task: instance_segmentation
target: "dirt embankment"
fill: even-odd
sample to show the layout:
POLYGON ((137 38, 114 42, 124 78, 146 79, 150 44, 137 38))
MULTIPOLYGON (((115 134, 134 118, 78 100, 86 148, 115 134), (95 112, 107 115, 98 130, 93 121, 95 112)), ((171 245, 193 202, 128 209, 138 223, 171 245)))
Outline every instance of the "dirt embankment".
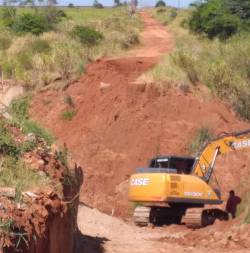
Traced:
MULTIPOLYGON (((34 186, 22 191, 18 188, 22 183, 21 179, 17 176, 11 180, 16 180, 16 188, 6 187, 0 187, 0 252, 9 253, 17 252, 26 253, 72 253, 75 246, 75 235, 77 231, 77 217, 80 187, 82 183, 82 169, 77 165, 70 162, 68 166, 58 157, 60 151, 56 148, 52 149, 43 139, 32 134, 24 135, 19 128, 5 123, 5 127, 9 132, 13 139, 12 150, 15 144, 18 147, 24 143, 32 143, 32 147, 22 153, 20 158, 15 157, 13 152, 13 159, 19 159, 25 167, 22 172, 26 175, 33 173, 33 178, 29 180, 34 180, 35 174, 37 179, 46 179, 47 183, 44 187, 34 186)), ((2 144, 6 141, 2 138, 0 153, 1 157, 1 170, 9 170, 3 166, 6 157, 6 145, 2 144)), ((9 173, 9 182, 14 174, 9 173)), ((2 118, 0 118, 1 122, 7 122, 2 118)), ((21 169, 13 167, 13 170, 21 169)))
MULTIPOLYGON (((171 37, 162 26, 144 13, 145 29, 142 35, 142 46, 128 53, 128 57, 120 59, 103 59, 88 65, 86 72, 79 81, 73 84, 65 92, 47 91, 39 94, 33 99, 32 115, 54 133, 62 143, 66 143, 74 158, 79 161, 84 170, 86 180, 82 191, 81 200, 90 205, 96 207, 109 214, 113 213, 119 216, 127 217, 129 210, 127 199, 127 185, 129 176, 137 166, 145 166, 148 160, 157 154, 181 154, 186 153, 186 147, 196 129, 202 126, 208 126, 217 134, 226 131, 233 131, 246 129, 250 125, 238 119, 230 106, 213 97, 205 88, 199 87, 191 93, 185 93, 180 90, 171 89, 159 90, 156 86, 135 82, 138 77, 154 65, 159 59, 159 55, 170 50, 174 44, 171 37), (62 119, 62 112, 66 110, 68 106, 65 102, 65 96, 70 96, 74 102, 74 109, 77 113, 70 122, 62 119)), ((216 172, 224 193, 232 188, 237 188, 241 178, 248 174, 247 165, 250 159, 246 152, 239 154, 226 156, 218 161, 216 172)))

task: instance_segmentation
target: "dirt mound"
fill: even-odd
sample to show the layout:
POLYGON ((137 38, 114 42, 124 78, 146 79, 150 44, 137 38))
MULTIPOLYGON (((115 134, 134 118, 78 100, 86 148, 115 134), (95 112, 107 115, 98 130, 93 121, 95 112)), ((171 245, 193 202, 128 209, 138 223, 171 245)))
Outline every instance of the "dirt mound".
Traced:
MULTIPOLYGON (((144 14, 145 26, 142 39, 144 47, 133 50, 128 57, 122 59, 100 60, 88 65, 86 72, 79 81, 73 84, 65 92, 51 91, 45 91, 34 97, 31 114, 45 126, 52 130, 61 142, 66 144, 75 159, 80 163, 84 170, 86 180, 82 191, 81 200, 90 205, 98 208, 106 213, 126 217, 129 212, 127 200, 127 188, 129 175, 133 172, 136 167, 145 166, 148 160, 157 154, 181 154, 186 153, 186 147, 196 129, 202 126, 207 126, 211 128, 217 133, 246 129, 250 125, 241 121, 236 117, 230 106, 213 97, 206 89, 198 87, 194 93, 185 93, 180 90, 171 89, 161 90, 153 85, 135 82, 138 77, 157 62, 159 54, 170 50, 173 44, 170 36, 160 36, 166 33, 163 27, 144 14), (76 114, 69 122, 62 118, 62 114, 72 109, 76 114), (129 57, 133 54, 138 56, 142 55, 143 48, 147 57, 129 57), (159 49, 157 41, 161 41, 159 49), (147 55, 148 50, 151 54, 147 55), (69 97, 71 102, 69 106, 69 97)), ((230 155, 218 160, 217 173, 218 179, 224 192, 232 188, 236 188, 242 178, 248 174, 247 164, 249 164, 250 158, 246 151, 235 155, 230 155)))

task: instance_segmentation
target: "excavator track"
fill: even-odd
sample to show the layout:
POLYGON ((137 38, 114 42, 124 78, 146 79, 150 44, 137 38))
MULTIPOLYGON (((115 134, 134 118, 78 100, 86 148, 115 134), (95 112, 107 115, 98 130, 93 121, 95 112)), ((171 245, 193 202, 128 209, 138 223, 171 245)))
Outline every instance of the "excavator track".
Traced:
POLYGON ((204 226, 212 225, 215 221, 216 219, 223 220, 227 220, 228 218, 228 214, 223 211, 219 209, 213 209, 193 208, 188 208, 186 211, 185 215, 182 218, 181 223, 184 223, 187 227, 196 229, 197 228, 206 227, 204 226))
POLYGON ((139 206, 137 207, 136 207, 134 211, 133 218, 134 223, 138 226, 148 226, 146 225, 150 224, 151 207, 139 206))

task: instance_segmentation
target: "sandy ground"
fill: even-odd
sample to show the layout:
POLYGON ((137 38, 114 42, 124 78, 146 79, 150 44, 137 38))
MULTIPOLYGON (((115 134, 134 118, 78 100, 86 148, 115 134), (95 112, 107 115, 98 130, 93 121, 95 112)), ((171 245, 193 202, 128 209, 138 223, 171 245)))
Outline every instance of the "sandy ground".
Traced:
MULTIPOLYGON (((249 245, 240 244, 240 240, 234 243, 234 239, 239 237, 234 234, 230 240, 227 239, 228 235, 225 237, 226 233, 232 234, 232 224, 216 224, 215 227, 210 227, 193 231, 182 226, 176 225, 167 226, 159 228, 139 228, 130 223, 126 223, 117 218, 102 213, 96 209, 92 209, 82 205, 79 210, 78 222, 79 228, 84 236, 82 241, 78 241, 78 249, 77 253, 99 253, 103 252, 110 253, 152 253, 156 252, 163 253, 189 253, 212 253, 216 252, 239 253, 248 253, 250 250, 249 245), (197 241, 198 237, 202 242, 197 241)), ((249 230, 249 227, 245 227, 241 230, 249 230)), ((249 236, 249 232, 245 232, 245 237, 249 236)), ((236 226, 237 230, 241 226, 236 226)))

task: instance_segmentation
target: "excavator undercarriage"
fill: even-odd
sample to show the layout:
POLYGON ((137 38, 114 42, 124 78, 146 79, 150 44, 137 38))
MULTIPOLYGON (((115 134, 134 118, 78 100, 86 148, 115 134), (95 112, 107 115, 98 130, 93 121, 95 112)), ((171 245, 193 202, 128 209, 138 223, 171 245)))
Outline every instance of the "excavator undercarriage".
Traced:
POLYGON ((228 214, 222 210, 214 208, 215 209, 208 209, 200 207, 180 207, 176 208, 166 207, 155 207, 143 206, 139 206, 135 208, 133 216, 134 223, 139 226, 147 226, 151 224, 155 225, 170 224, 185 224, 187 227, 195 229, 210 225, 214 223, 216 219, 221 220, 228 220, 228 214))

